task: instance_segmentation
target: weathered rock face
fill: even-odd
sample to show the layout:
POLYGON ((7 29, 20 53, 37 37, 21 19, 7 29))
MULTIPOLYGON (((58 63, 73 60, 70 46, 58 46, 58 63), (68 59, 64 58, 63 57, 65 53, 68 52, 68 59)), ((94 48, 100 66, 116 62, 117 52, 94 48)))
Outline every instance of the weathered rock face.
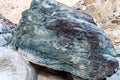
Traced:
POLYGON ((26 61, 23 59, 21 57, 16 51, 6 48, 0 47, 0 80, 36 80, 35 72, 31 65, 26 61))
POLYGON ((10 43, 6 41, 11 39, 8 37, 11 36, 12 29, 17 26, 5 18, 0 14, 0 80, 36 80, 37 75, 36 74, 35 70, 33 68, 29 63, 29 62, 25 60, 20 56, 18 52, 13 50, 9 48, 8 48, 7 44, 10 43), (4 46, 6 47, 3 47, 4 46))
POLYGON ((74 75, 81 77, 85 79, 96 79, 96 80, 105 78, 107 76, 112 75, 117 68, 118 68, 118 64, 117 60, 110 56, 116 55, 113 46, 110 42, 108 38, 102 30, 96 25, 91 16, 83 12, 78 11, 70 8, 53 0, 33 0, 30 9, 27 10, 23 12, 23 15, 21 20, 17 28, 13 31, 12 44, 13 45, 19 48, 19 50, 24 51, 26 56, 34 63, 48 67, 54 69, 71 73, 74 75))
MULTIPOLYGON (((120 39, 119 36, 116 35, 119 34, 120 28, 119 30, 120 24, 120 0, 80 0, 76 2, 76 0, 71 0, 70 2, 75 4, 69 5, 68 6, 75 8, 73 9, 77 9, 82 10, 92 15, 94 19, 98 24, 102 26, 102 28, 104 28, 104 31, 109 34, 110 39, 116 48, 118 52, 119 49, 120 51, 120 41, 119 43, 120 39), (103 27, 107 27, 107 29, 106 29, 103 27), (113 28, 110 27, 113 26, 113 28), (115 34, 113 33, 114 31, 115 33, 115 34)), ((67 3, 68 2, 63 2, 66 0, 63 0, 59 1, 67 5, 67 3)), ((58 1, 60 0, 56 0, 58 1)))
POLYGON ((12 29, 16 27, 16 24, 14 24, 5 18, 4 19, 3 15, 0 14, 0 46, 4 46, 9 43, 5 40, 10 38, 8 37, 11 36, 12 30, 12 29))
POLYGON ((88 13, 90 14, 95 18, 96 22, 98 22, 100 24, 110 23, 111 25, 111 23, 120 25, 120 8, 119 10, 120 6, 120 0, 79 0, 73 7, 77 9, 79 9, 83 10, 88 13))

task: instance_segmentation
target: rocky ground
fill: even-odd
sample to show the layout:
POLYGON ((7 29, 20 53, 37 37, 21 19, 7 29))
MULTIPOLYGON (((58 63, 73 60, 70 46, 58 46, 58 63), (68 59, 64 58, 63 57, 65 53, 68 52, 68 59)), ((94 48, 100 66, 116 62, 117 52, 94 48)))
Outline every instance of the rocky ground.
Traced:
MULTIPOLYGON (((116 58, 120 61, 120 29, 120 1, 118 0, 86 0, 56 0, 71 7, 76 9, 81 10, 90 14, 94 17, 94 19, 98 24, 98 25, 102 26, 103 30, 107 33, 111 40, 111 41, 114 45, 117 53, 116 58)), ((21 12, 29 8, 31 1, 32 0, 0 0, 0 13, 12 22, 17 24, 18 22, 19 24, 19 20, 21 17, 21 12)), ((16 78, 16 80, 17 80, 18 76, 26 77, 22 75, 20 75, 24 73, 26 75, 31 75, 31 72, 26 73, 28 72, 24 70, 23 69, 23 73, 19 74, 20 73, 16 73, 20 70, 17 69, 20 68, 26 69, 24 68, 32 69, 28 67, 32 67, 25 64, 28 64, 21 61, 22 60, 18 61, 19 57, 18 59, 14 58, 19 62, 15 62, 18 63, 13 65, 13 64, 7 61, 6 59, 4 65, 2 62, 0 68, 2 69, 6 64, 10 63, 10 65, 12 64, 13 67, 16 66, 16 72, 14 73, 10 72, 11 73, 6 74, 6 71, 4 74, 6 75, 0 77, 1 78, 4 80, 12 80, 12 78, 16 78), (14 74, 13 77, 6 79, 6 76, 11 75, 14 74), (25 66, 17 66, 19 64, 23 64, 25 66)), ((47 78, 43 75, 47 73, 45 72, 38 72, 41 74, 37 77, 38 79, 42 78, 46 80, 49 79, 50 76, 51 80, 56 79, 58 79, 58 77, 51 75, 47 78)), ((120 71, 119 71, 111 77, 106 80, 119 80, 120 78, 120 71)), ((6 67, 8 71, 12 69, 12 67, 6 67)), ((10 62, 15 61, 10 58, 15 57, 13 56, 11 57, 10 55, 9 59, 11 59, 12 61, 10 62)), ((19 56, 13 50, 14 55, 17 56, 19 56)), ((9 51, 4 53, 7 53, 12 52, 10 51, 12 50, 7 50, 9 51)), ((61 80, 61 75, 59 79, 60 80, 61 80)), ((1 53, 0 53, 0 54, 4 55, 1 53)), ((0 50, 2 49, 1 47, 0 50)))

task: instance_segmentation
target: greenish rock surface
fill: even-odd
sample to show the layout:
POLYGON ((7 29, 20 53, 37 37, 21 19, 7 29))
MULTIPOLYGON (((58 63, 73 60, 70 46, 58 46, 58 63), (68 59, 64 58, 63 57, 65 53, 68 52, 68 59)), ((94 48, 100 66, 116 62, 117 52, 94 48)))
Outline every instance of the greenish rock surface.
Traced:
POLYGON ((11 44, 16 47, 23 52, 24 50, 24 55, 26 55, 29 59, 31 61, 34 63, 48 67, 56 70, 65 71, 77 76, 78 76, 84 79, 95 80, 103 79, 104 78, 113 74, 118 68, 118 62, 113 56, 115 55, 115 51, 113 45, 111 44, 109 39, 103 31, 96 24, 91 16, 83 12, 78 11, 64 5, 53 0, 33 0, 30 9, 29 9, 23 12, 22 17, 17 28, 13 31, 13 35, 11 44))
POLYGON ((4 46, 8 44, 8 41, 10 41, 10 37, 12 32, 12 29, 16 27, 16 24, 15 24, 11 22, 7 19, 1 14, 0 15, 0 46, 4 46))

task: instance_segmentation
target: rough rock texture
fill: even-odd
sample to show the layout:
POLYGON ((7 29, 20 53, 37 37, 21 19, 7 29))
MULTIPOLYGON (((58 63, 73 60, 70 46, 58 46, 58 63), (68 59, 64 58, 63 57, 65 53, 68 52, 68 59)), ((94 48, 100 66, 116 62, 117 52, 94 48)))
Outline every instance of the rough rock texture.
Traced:
POLYGON ((100 24, 111 23, 120 25, 120 0, 68 0, 70 1, 62 0, 56 0, 71 7, 73 7, 73 8, 82 10, 92 15, 96 21, 96 22, 100 24))
MULTIPOLYGON (((104 26, 108 26, 106 27, 111 28, 109 27, 111 24, 115 24, 114 27, 120 27, 120 16, 119 18, 120 12, 120 2, 119 2, 120 0, 55 0, 60 2, 64 4, 65 4, 70 7, 74 7, 73 8, 82 10, 92 15, 94 19, 98 24, 102 25, 102 28, 104 28, 104 26)), ((18 23, 21 17, 21 15, 22 11, 23 11, 29 8, 30 4, 32 0, 0 0, 0 13, 1 13, 8 19, 14 23, 18 23)), ((116 40, 120 39, 120 38, 115 38, 113 39, 112 35, 114 35, 113 32, 114 31, 118 32, 119 34, 118 30, 120 30, 120 29, 113 29, 111 30, 105 30, 105 32, 109 33, 109 35, 110 39, 116 47, 118 52, 119 48, 120 50, 120 45, 115 45, 116 44, 116 40)), ((117 37, 119 37, 118 35, 117 37)))
POLYGON ((0 14, 0 46, 4 46, 8 44, 9 43, 5 40, 10 38, 8 37, 11 36, 12 30, 12 29, 16 27, 16 24, 14 24, 4 17, 2 16, 4 15, 0 14))
POLYGON ((66 74, 64 73, 66 72, 61 72, 60 74, 60 72, 45 68, 46 67, 38 66, 38 64, 36 68, 35 64, 29 64, 29 60, 26 59, 26 57, 20 56, 18 52, 13 50, 14 49, 7 48, 9 47, 7 46, 12 47, 8 45, 10 43, 5 40, 7 40, 11 38, 7 38, 11 35, 12 29, 16 27, 16 25, 8 20, 0 14, 0 26, 1 24, 0 29, 1 29, 0 32, 0 80, 68 80, 66 79, 70 80, 71 74, 70 76, 66 74))
POLYGON ((35 80, 35 72, 34 70, 28 62, 21 58, 21 57, 18 52, 15 51, 9 48, 7 47, 9 46, 7 46, 9 42, 7 40, 9 39, 10 40, 9 36, 10 38, 12 31, 12 29, 17 26, 5 18, 0 14, 0 80, 35 80))
MULTIPOLYGON (((100 25, 101 25, 105 32, 109 35, 110 39, 114 45, 118 54, 120 54, 120 37, 118 35, 120 31, 120 0, 80 0, 77 2, 73 0, 72 2, 71 0, 71 3, 75 3, 76 4, 69 5, 67 6, 71 6, 76 9, 81 10, 88 13, 92 15, 95 21, 100 25)), ((59 1, 67 5, 66 1, 65 3, 64 0, 59 1)))
POLYGON ((35 77, 36 79, 35 74, 35 72, 31 65, 26 61, 22 59, 20 55, 15 51, 7 48, 0 47, 0 80, 36 80, 35 77))
POLYGON ((120 37, 118 35, 120 31, 120 27, 119 29, 120 25, 120 0, 73 0, 67 1, 69 0, 65 1, 67 0, 56 0, 58 1, 69 6, 75 8, 73 9, 81 10, 92 15, 96 23, 97 23, 102 26, 102 27, 106 33, 107 34, 109 35, 110 39, 114 45, 116 50, 119 55, 120 53, 120 37))
POLYGON ((14 30, 12 39, 13 39, 11 43, 18 48, 25 52, 24 55, 25 55, 34 63, 36 63, 40 65, 46 66, 50 68, 62 71, 70 72, 74 75, 81 77, 85 79, 102 79, 113 74, 114 72, 118 67, 118 63, 116 59, 110 56, 116 55, 113 46, 110 42, 108 38, 103 31, 99 28, 97 26, 93 20, 91 16, 83 12, 78 11, 70 8, 53 0, 33 0, 30 9, 27 10, 23 12, 22 18, 17 28, 14 30))
POLYGON ((109 80, 120 80, 120 57, 115 58, 119 61, 119 69, 115 74, 108 78, 106 79, 109 80))
MULTIPOLYGON (((80 9, 86 12, 87 12, 92 15, 94 19, 98 24, 102 25, 102 29, 103 28, 106 26, 111 29, 111 27, 108 27, 112 25, 110 24, 115 24, 114 27, 120 27, 120 16, 119 18, 120 12, 120 2, 119 2, 120 0, 56 0, 62 3, 67 5, 68 6, 72 7, 76 9, 80 9)), ((29 8, 30 4, 32 0, 0 0, 0 13, 1 13, 8 19, 14 23, 18 23, 20 18, 21 18, 21 12, 29 8)), ((112 42, 116 44, 116 39, 117 40, 120 39, 119 37, 118 39, 119 35, 118 37, 117 35, 117 39, 112 37, 111 35, 115 35, 113 33, 113 31, 117 33, 120 33, 118 32, 120 29, 113 29, 112 27, 112 30, 105 30, 105 32, 109 33, 110 39, 112 42)), ((117 50, 120 50, 120 45, 117 44, 118 45, 114 45, 117 47, 117 50)))
POLYGON ((76 3, 73 7, 77 9, 81 9, 88 13, 90 13, 100 25, 101 22, 102 24, 105 23, 103 24, 108 23, 112 23, 119 24, 120 26, 120 8, 119 10, 120 6, 120 0, 78 0, 80 1, 76 3))

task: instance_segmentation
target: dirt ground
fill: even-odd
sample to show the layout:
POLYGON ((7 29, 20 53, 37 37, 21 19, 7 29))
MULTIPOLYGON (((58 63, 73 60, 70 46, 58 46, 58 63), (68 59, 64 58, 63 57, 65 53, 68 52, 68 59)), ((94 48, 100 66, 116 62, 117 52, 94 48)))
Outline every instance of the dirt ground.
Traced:
POLYGON ((21 14, 22 12, 23 11, 29 8, 30 6, 30 4, 32 0, 0 0, 0 13, 8 19, 14 23, 18 23, 20 18, 21 18, 21 14))

